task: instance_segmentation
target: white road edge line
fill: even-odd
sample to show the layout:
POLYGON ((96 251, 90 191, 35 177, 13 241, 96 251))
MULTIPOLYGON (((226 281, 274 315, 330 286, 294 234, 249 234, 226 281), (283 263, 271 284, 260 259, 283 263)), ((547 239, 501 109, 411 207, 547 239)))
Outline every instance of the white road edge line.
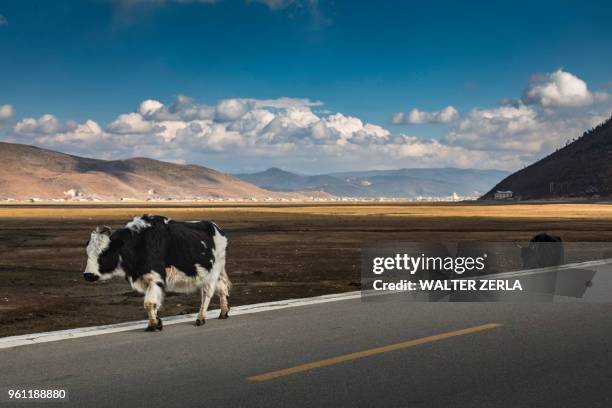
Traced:
MULTIPOLYGON (((87 327, 22 335, 0 338, 0 349, 85 337, 141 329, 147 324, 147 320, 142 320, 108 325, 87 327)), ((382 292, 376 293, 370 290, 339 293, 308 298, 292 299, 239 306, 231 308, 231 316, 235 316, 302 306, 345 300, 374 296, 395 294, 391 292, 382 292)), ((575 268, 583 268, 604 265, 612 262, 612 257, 600 260, 574 263, 551 267, 526 270, 479 276, 480 279, 488 279, 526 275, 532 275, 575 268)), ((163 319, 165 325, 171 325, 195 321, 197 313, 167 317, 163 319)), ((207 311, 206 319, 212 319, 218 317, 220 310, 216 309, 207 311)))
MULTIPOLYGON (((95 326, 22 335, 0 338, 0 349, 4 349, 35 344, 85 337, 142 329, 146 326, 148 320, 141 320, 107 325, 95 326)), ((326 295, 308 298, 292 299, 231 307, 230 316, 236 316, 283 309, 358 298, 362 297, 360 291, 326 295)), ((181 315, 162 318, 165 326, 195 321, 197 313, 181 315)), ((220 310, 214 309, 207 312, 206 319, 213 319, 218 317, 220 310)))

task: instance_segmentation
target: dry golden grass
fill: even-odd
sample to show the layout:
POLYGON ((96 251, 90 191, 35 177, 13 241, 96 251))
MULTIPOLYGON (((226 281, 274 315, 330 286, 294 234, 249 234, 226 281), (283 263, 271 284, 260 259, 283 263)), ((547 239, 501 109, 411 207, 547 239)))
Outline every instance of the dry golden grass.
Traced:
POLYGON ((352 204, 277 204, 263 205, 252 204, 194 205, 189 203, 178 205, 137 205, 90 205, 86 206, 72 205, 47 205, 17 206, 13 205, 0 207, 0 219, 107 219, 128 218, 145 213, 162 214, 180 219, 199 218, 208 213, 210 218, 232 215, 241 218, 267 218, 272 215, 285 216, 307 215, 326 216, 355 216, 362 217, 377 216, 411 218, 458 218, 468 217, 518 219, 598 219, 603 220, 612 219, 612 204, 559 204, 553 203, 494 205, 489 204, 441 203, 373 204, 356 203, 352 204))

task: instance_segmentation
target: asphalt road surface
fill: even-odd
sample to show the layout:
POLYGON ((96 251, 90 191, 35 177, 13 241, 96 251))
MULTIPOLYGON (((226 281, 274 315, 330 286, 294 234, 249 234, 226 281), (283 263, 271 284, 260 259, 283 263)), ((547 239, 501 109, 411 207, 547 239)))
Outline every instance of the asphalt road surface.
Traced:
MULTIPOLYGON (((356 299, 232 317, 227 321, 211 320, 203 327, 181 324, 166 327, 163 332, 131 331, 0 350, 0 389, 66 389, 69 401, 43 406, 114 407, 369 407, 612 407, 612 304, 569 303, 565 304, 436 304, 397 302, 390 295, 385 302, 366 302, 356 299)), ((7 402, 3 395, 4 404, 14 406, 33 406, 25 402, 7 402)))

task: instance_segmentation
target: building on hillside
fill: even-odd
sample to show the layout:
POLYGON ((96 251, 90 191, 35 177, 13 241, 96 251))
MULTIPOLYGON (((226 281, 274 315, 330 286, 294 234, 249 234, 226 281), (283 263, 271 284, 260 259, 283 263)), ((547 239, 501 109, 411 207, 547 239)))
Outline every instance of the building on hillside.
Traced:
POLYGON ((504 200, 511 199, 513 196, 513 192, 509 190, 505 191, 499 190, 494 193, 494 199, 497 200, 504 200))

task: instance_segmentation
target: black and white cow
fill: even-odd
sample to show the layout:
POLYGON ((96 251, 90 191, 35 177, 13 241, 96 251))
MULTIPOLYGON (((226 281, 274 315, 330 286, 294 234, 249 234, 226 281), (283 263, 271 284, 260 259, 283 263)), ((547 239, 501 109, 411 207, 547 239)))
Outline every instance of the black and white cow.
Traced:
POLYGON ((115 276, 124 277, 136 291, 144 294, 144 307, 147 312, 149 321, 146 331, 163 330, 162 321, 157 315, 166 291, 172 292, 191 293, 200 289, 202 302, 195 324, 199 326, 205 323, 205 315, 212 296, 216 293, 220 300, 221 312, 219 318, 224 319, 228 317, 229 307, 227 299, 231 285, 225 269, 227 239, 224 233, 214 222, 206 221, 178 222, 162 216, 145 215, 132 219, 124 228, 113 231, 107 226, 99 227, 92 233, 87 245, 87 264, 83 277, 89 281, 105 280, 115 276))

